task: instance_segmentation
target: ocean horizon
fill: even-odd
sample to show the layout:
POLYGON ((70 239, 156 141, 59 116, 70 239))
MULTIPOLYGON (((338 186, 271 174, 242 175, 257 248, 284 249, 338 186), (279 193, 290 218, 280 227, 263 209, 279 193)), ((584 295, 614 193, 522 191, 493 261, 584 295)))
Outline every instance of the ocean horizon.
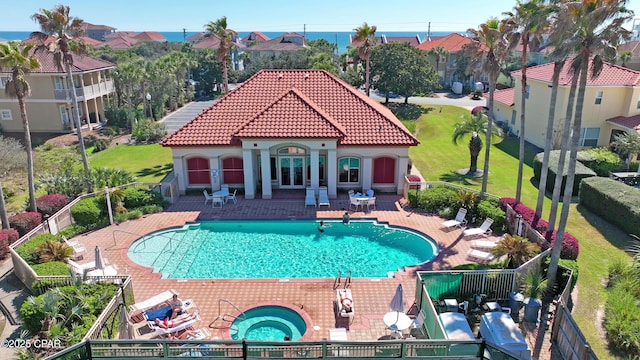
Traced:
MULTIPOLYGON (((343 31, 341 32, 306 32, 306 39, 313 40, 324 39, 333 44, 337 44, 339 54, 343 54, 347 52, 347 46, 349 43, 349 36, 354 34, 352 31, 343 31)), ((391 31, 387 32, 377 32, 377 36, 384 35, 394 37, 400 36, 404 37, 409 36, 419 36, 422 42, 427 36, 426 31, 391 31)), ((0 40, 23 40, 29 37, 32 32, 26 31, 0 31, 0 40)), ((185 39, 192 35, 198 34, 200 32, 186 32, 186 36, 184 32, 158 32, 166 38, 168 42, 184 42, 185 39)), ((429 34, 434 37, 444 36, 455 32, 453 31, 436 31, 429 34)), ((272 39, 283 34, 285 32, 262 32, 263 34, 272 39)), ((250 32, 239 32, 241 38, 251 33, 250 32)), ((297 32, 301 34, 302 32, 297 32)))

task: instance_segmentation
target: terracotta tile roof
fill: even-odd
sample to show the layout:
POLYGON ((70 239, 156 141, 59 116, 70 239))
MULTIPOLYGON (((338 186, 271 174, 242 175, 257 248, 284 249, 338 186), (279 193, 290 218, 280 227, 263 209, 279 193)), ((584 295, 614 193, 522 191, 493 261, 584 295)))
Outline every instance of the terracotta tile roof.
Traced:
POLYGON ((100 25, 92 24, 87 22, 83 22, 80 27, 83 30, 107 30, 109 31, 117 29, 106 25, 100 25))
POLYGON ((186 40, 191 42, 195 42, 204 38, 205 34, 205 32, 201 32, 199 33, 193 34, 186 38, 186 40))
MULTIPOLYGON (((77 39, 82 41, 87 45, 91 45, 95 46, 101 44, 102 44, 102 42, 85 36, 79 36, 81 37, 77 37, 77 39)), ((31 37, 22 41, 23 44, 30 43, 38 44, 41 43, 41 40, 35 37, 31 37)), ((44 40, 44 44, 46 45, 57 40, 57 37, 53 36, 49 36, 44 40)))
POLYGON ((133 37, 139 40, 150 41, 166 41, 166 37, 165 37, 161 34, 157 32, 145 31, 147 32, 141 32, 133 37))
POLYGON ((105 40, 119 39, 126 38, 132 38, 136 36, 137 34, 136 32, 128 31, 119 31, 117 32, 116 32, 105 35, 105 40))
MULTIPOLYGON (((198 41, 194 44, 194 48, 200 49, 209 48, 214 49, 218 49, 220 46, 220 39, 216 36, 213 36, 209 37, 205 37, 198 41)), ((245 45, 238 43, 234 42, 233 45, 239 48, 245 48, 245 45)))
POLYGON ((633 115, 635 116, 627 117, 619 116, 609 119, 606 120, 606 121, 620 126, 632 130, 636 130, 640 131, 640 115, 633 115))
POLYGON ((104 42, 97 40, 93 39, 85 36, 79 38, 87 45, 91 45, 94 46, 100 45, 104 42))
POLYGON ((251 46, 247 47, 246 51, 293 51, 300 50, 306 47, 301 43, 305 36, 295 33, 286 33, 271 40, 259 42, 251 46), (300 39, 300 43, 291 42, 286 40, 291 38, 300 39))
MULTIPOLYGON (((594 79, 589 76, 587 79, 587 86, 640 86, 640 72, 605 62, 602 70, 599 76, 594 79)), ((554 65, 552 62, 547 64, 527 68, 527 78, 551 83, 554 65)), ((559 84, 562 86, 567 86, 571 84, 571 77, 569 73, 570 63, 567 61, 560 75, 559 84)), ((512 76, 521 76, 521 69, 511 73, 512 76)))
POLYGON ((267 41, 271 39, 265 35, 261 32, 251 32, 251 33, 242 38, 241 41, 246 42, 254 41, 258 42, 267 41))
MULTIPOLYGON (((87 55, 81 56, 72 54, 73 60, 72 72, 83 72, 114 68, 116 65, 110 62, 103 60, 91 57, 87 55)), ((31 73, 54 73, 61 74, 65 72, 64 69, 60 69, 55 62, 53 54, 45 50, 39 51, 33 53, 40 63, 40 68, 31 71, 31 73)), ((0 69, 0 72, 9 72, 5 69, 0 69)))
POLYGON ((454 33, 441 37, 432 37, 431 41, 423 41, 417 48, 425 51, 429 51, 433 48, 440 46, 450 53, 453 53, 461 51, 464 45, 472 43, 472 38, 458 34, 459 33, 454 33))
POLYGON ((112 48, 115 49, 126 49, 130 48, 138 42, 138 39, 137 39, 130 37, 117 37, 110 40, 108 40, 99 45, 96 45, 96 47, 100 47, 108 45, 112 48))
POLYGON ((629 51, 632 53, 632 57, 640 57, 640 41, 638 40, 634 40, 618 46, 618 52, 625 51, 629 51))
POLYGON ((321 109, 307 97, 296 89, 292 88, 262 111, 242 126, 234 135, 241 138, 308 138, 339 138, 346 134, 344 128, 321 109), (290 115, 282 118, 282 114, 290 115))
MULTIPOLYGON (((496 90, 494 93, 494 101, 499 102, 508 106, 513 106, 514 104, 515 88, 509 88, 501 90, 496 90)), ((488 93, 484 95, 488 99, 489 96, 488 93)))
POLYGON ((325 71, 319 70, 262 70, 162 141, 162 145, 173 147, 208 146, 236 146, 240 144, 239 137, 285 138, 289 137, 304 138, 339 138, 339 145, 384 146, 411 146, 419 144, 417 140, 388 109, 381 104, 369 98, 341 80, 325 71))
POLYGON ((383 35, 384 43, 390 43, 394 42, 407 43, 414 47, 420 44, 422 40, 420 39, 419 35, 411 36, 389 36, 383 35))

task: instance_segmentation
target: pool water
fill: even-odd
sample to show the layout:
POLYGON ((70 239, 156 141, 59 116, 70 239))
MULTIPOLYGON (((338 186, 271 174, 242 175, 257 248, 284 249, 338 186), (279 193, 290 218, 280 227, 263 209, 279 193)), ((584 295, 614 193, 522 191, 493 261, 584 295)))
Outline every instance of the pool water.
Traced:
POLYGON ((128 249, 128 257, 138 264, 153 268, 154 272, 161 273, 163 278, 333 278, 340 270, 344 277, 350 270, 354 278, 386 277, 388 272, 396 271, 403 266, 417 265, 430 260, 437 255, 437 244, 426 235, 402 228, 393 227, 373 221, 351 221, 347 226, 340 221, 325 221, 324 231, 319 231, 319 220, 246 221, 210 221, 157 231, 135 241, 128 249))
POLYGON ((277 306, 260 306, 246 311, 233 321, 230 328, 230 335, 233 340, 239 340, 244 339, 251 340, 274 341, 282 341, 287 335, 292 342, 298 340, 303 336, 307 329, 305 321, 299 314, 292 310, 285 307, 277 306))

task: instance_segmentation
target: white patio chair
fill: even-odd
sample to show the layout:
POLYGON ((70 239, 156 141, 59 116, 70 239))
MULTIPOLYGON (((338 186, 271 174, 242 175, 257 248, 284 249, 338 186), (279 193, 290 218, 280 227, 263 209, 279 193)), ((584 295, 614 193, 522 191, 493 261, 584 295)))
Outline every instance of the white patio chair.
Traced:
POLYGON ((350 195, 349 199, 350 201, 349 207, 350 211, 352 206, 353 207, 356 212, 358 209, 358 207, 362 206, 362 202, 358 200, 359 199, 352 195, 350 195))
POLYGON ((212 204, 212 208, 222 208, 225 201, 225 197, 216 196, 212 196, 212 200, 211 198, 212 204))
POLYGON ((206 189, 202 191, 205 198, 205 201, 204 203, 206 206, 207 202, 212 201, 213 197, 212 195, 208 193, 206 189))
POLYGON ((493 219, 489 218, 485 219, 485 220, 480 227, 476 228, 468 229, 463 231, 463 237, 482 235, 486 235, 491 233, 492 231, 490 228, 493 222, 493 219))
POLYGON ((493 241, 485 240, 472 240, 471 242, 471 246, 472 248, 485 249, 489 250, 497 246, 497 242, 493 241))
POLYGON ((467 255, 470 258, 480 262, 486 262, 492 260, 494 257, 492 253, 488 252, 486 252, 474 249, 470 249, 467 255))
POLYGON ((129 305, 130 312, 141 311, 145 311, 168 301, 171 300, 174 294, 179 294, 175 290, 171 289, 158 294, 157 294, 152 297, 140 302, 134 303, 136 304, 129 305))
POLYGON ((308 188, 306 189, 305 204, 305 209, 307 205, 308 206, 312 205, 315 207, 317 207, 315 194, 315 190, 312 188, 308 188))
POLYGON ((325 188, 320 188, 319 191, 318 202, 318 206, 326 206, 330 207, 330 203, 328 194, 328 190, 325 188))
POLYGON ((237 204, 237 199, 236 195, 237 193, 237 189, 235 189, 233 193, 228 195, 227 198, 227 200, 230 200, 234 202, 234 204, 237 204))
POLYGON ((368 199, 366 203, 367 207, 367 211, 370 211, 370 209, 372 206, 375 210, 376 208, 376 197, 372 197, 368 199))
POLYGON ((446 229, 453 227, 460 227, 466 224, 468 222, 465 218, 467 213, 467 209, 465 208, 460 208, 455 218, 451 220, 448 220, 442 223, 442 227, 446 229))

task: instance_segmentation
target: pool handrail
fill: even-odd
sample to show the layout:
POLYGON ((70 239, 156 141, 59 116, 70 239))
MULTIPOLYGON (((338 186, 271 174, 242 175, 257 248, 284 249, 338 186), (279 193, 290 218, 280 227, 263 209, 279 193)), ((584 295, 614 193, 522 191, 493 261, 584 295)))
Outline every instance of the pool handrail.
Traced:
POLYGON ((231 328, 232 321, 225 320, 226 317, 230 317, 234 320, 237 319, 246 320, 246 316, 245 312, 239 309, 234 303, 227 299, 219 298, 218 301, 218 314, 216 318, 209 324, 209 328, 218 329, 223 329, 226 327, 218 327, 214 326, 215 322, 219 320, 228 321, 230 325, 225 328, 231 328), (222 313, 222 303, 226 303, 232 306, 236 310, 240 313, 239 316, 233 316, 229 314, 222 313))

